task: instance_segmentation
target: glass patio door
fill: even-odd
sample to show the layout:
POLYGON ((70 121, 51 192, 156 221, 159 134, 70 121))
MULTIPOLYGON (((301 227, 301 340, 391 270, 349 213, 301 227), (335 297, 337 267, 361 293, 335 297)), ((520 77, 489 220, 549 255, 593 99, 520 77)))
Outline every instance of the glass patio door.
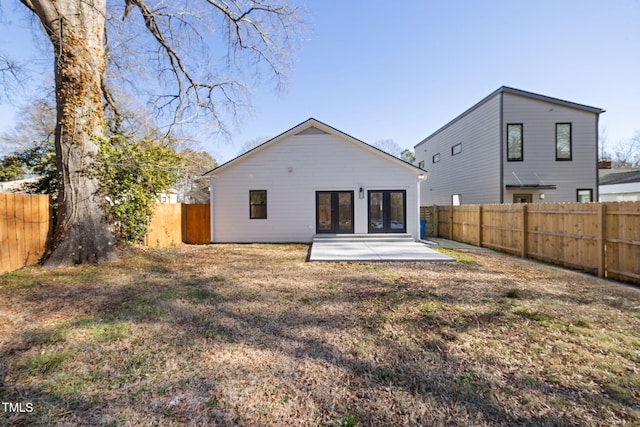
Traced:
POLYGON ((369 190, 368 194, 369 204, 368 212, 369 225, 368 229, 369 233, 406 233, 406 190, 369 190))
POLYGON ((316 233, 351 234, 354 232, 354 228, 353 215, 354 217, 353 203, 354 191, 316 191, 316 233))

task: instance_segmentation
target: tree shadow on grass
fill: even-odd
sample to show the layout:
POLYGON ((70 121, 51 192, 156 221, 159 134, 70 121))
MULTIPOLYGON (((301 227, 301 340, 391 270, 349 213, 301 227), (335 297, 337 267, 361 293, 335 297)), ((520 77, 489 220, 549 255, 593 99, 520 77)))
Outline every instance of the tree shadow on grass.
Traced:
MULTIPOLYGON (((229 425, 278 424, 277 408, 293 404, 314 410, 313 422, 325 425, 351 414, 363 425, 419 424, 453 426, 460 422, 477 425, 575 425, 569 411, 531 413, 524 405, 504 404, 497 396, 526 392, 550 395, 584 407, 610 407, 619 404, 602 395, 528 378, 508 377, 506 387, 448 347, 458 334, 510 321, 500 309, 474 314, 458 314, 452 319, 445 311, 456 300, 429 292, 429 288, 383 276, 377 271, 326 279, 321 271, 312 281, 317 287, 301 290, 285 286, 259 292, 242 282, 261 277, 259 272, 240 280, 230 274, 206 274, 183 259, 153 252, 135 266, 117 265, 110 267, 113 274, 128 273, 130 284, 101 287, 104 273, 99 269, 94 280, 68 288, 34 289, 32 303, 55 308, 66 302, 75 314, 67 321, 16 332, 0 347, 0 372, 4 374, 0 397, 15 401, 33 401, 37 411, 24 417, 23 423, 61 422, 89 424, 163 423, 229 425), (284 363, 271 375, 252 367, 226 367, 216 358, 255 351, 254 361, 265 350, 284 363), (287 392, 267 409, 253 408, 245 390, 259 391, 270 381, 284 385, 287 392), (435 302, 419 315, 400 321, 389 316, 405 307, 408 300, 419 306, 435 302), (336 373, 334 385, 326 379, 316 384, 313 372, 303 369, 309 362, 317 369, 336 373), (56 355, 68 353, 60 362, 49 362, 40 355, 56 355), (425 339, 417 339, 405 331, 429 330, 425 339), (214 369, 203 360, 207 357, 215 359, 214 369), (386 327, 389 321, 399 328, 390 331, 386 327)), ((310 421, 301 414, 289 424, 301 424, 310 421)))

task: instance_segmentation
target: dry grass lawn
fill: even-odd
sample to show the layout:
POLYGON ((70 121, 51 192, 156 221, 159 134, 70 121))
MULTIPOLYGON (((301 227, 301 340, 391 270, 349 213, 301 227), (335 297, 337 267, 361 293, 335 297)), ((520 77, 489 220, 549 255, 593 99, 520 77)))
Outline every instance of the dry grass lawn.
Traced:
POLYGON ((115 264, 47 271, 31 268, 0 276, 0 401, 32 403, 32 413, 0 412, 0 424, 31 425, 90 425, 351 426, 526 425, 557 426, 640 425, 640 290, 578 273, 489 251, 463 252, 456 263, 306 263, 307 245, 214 245, 210 246, 183 246, 169 250, 139 250, 115 264))

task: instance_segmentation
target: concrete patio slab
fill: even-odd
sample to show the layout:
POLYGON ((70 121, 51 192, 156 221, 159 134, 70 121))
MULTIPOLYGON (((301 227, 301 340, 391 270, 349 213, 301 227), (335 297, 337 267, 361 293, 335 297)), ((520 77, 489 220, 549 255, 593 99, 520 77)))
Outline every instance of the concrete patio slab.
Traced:
POLYGON ((314 237, 309 259, 311 261, 428 261, 433 262, 454 261, 454 259, 430 248, 426 244, 414 241, 411 236, 403 235, 398 236, 392 235, 377 236, 367 235, 333 235, 329 236, 318 236, 314 237))

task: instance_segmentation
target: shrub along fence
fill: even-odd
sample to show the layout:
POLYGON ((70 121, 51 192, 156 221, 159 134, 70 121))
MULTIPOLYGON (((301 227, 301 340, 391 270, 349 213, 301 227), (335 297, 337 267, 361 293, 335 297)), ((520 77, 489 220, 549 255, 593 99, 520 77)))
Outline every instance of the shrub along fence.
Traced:
MULTIPOLYGON (((0 193, 0 274, 16 270, 25 266, 36 264, 43 257, 50 228, 50 198, 46 195, 30 195, 26 194, 0 193)), ((208 204, 189 205, 185 204, 157 204, 144 244, 153 247, 165 247, 182 243, 197 244, 210 243, 210 212, 208 204)))
POLYGON ((50 226, 50 199, 48 195, 35 195, 4 193, 0 193, 0 274, 18 269, 24 266, 37 263, 43 257, 50 226))
POLYGON ((583 270, 599 276, 640 284, 640 202, 607 202, 600 203, 493 204, 489 205, 435 206, 426 208, 430 215, 435 229, 432 235, 503 251, 524 257, 533 258, 568 267, 583 270))

